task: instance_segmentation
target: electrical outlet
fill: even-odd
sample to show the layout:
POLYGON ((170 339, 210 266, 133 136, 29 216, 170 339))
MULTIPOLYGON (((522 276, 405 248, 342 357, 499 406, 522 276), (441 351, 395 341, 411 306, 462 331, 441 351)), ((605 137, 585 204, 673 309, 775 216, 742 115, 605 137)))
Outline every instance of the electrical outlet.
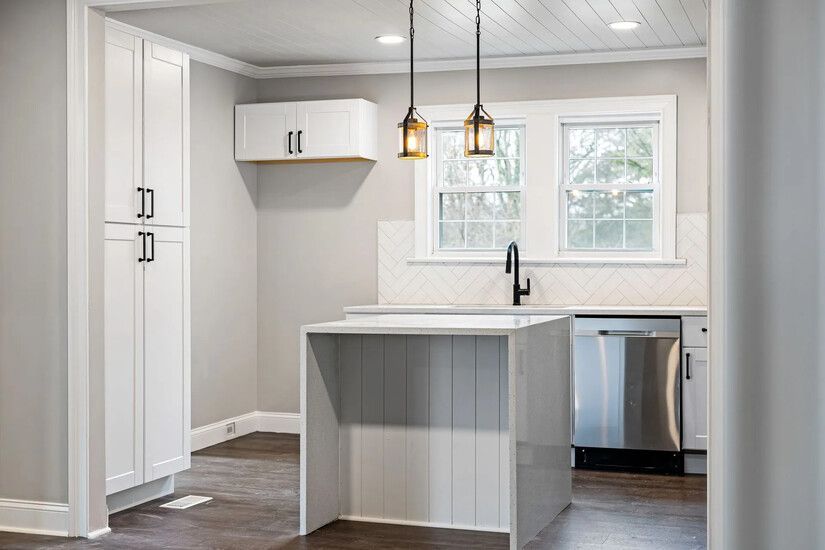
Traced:
POLYGON ((235 424, 236 423, 233 422, 226 424, 225 429, 226 427, 226 435, 231 435, 235 434, 235 424))

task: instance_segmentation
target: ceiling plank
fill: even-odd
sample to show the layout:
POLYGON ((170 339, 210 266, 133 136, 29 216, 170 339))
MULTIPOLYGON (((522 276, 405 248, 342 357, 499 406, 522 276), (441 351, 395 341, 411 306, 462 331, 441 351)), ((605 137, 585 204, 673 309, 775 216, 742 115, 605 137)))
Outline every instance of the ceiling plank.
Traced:
POLYGON ((700 38, 694 29, 682 3, 678 0, 656 0, 656 2, 665 15, 684 45, 695 45, 700 44, 700 38))

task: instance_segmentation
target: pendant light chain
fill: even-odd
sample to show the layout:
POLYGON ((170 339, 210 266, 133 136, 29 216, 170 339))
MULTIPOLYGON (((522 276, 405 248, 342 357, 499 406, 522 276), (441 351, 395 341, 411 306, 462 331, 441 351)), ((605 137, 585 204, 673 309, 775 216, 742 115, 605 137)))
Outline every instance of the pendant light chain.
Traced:
POLYGON ((477 79, 477 104, 480 104, 480 40, 481 32, 480 27, 481 21, 480 17, 481 9, 481 0, 476 0, 477 15, 475 20, 476 26, 477 52, 477 69, 476 73, 477 79))
POLYGON ((415 33, 413 19, 414 13, 413 0, 410 0, 409 12, 410 20, 410 27, 409 31, 410 39, 410 102, 411 106, 415 105, 414 98, 414 54, 413 56, 414 48, 414 37, 415 33))

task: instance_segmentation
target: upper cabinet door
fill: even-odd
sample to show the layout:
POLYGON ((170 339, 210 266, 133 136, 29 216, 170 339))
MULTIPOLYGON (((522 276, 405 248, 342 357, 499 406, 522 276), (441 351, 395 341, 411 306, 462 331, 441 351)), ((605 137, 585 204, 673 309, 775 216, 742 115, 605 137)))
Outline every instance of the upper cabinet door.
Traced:
POLYGON ((189 233, 189 228, 153 227, 148 229, 147 260, 144 264, 144 381, 145 464, 144 483, 190 468, 190 360, 189 233))
POLYGON ((141 39, 120 31, 107 28, 105 50, 105 222, 138 223, 142 221, 141 203, 142 171, 142 91, 143 43, 141 39))
POLYGON ((318 158, 355 157, 359 156, 359 100, 326 100, 299 102, 297 107, 298 157, 318 158))
POLYGON ((708 401, 707 397, 708 367, 707 349, 685 347, 682 351, 682 370, 683 448, 687 450, 707 450, 708 428, 708 401))
POLYGON ((144 106, 143 110, 144 126, 144 186, 146 190, 146 214, 144 223, 153 225, 188 226, 189 222, 188 208, 189 200, 189 59, 187 55, 146 41, 144 45, 144 106))
POLYGON ((297 150, 296 121, 296 103, 270 103, 235 105, 235 160, 281 160, 290 158, 295 156, 297 150))

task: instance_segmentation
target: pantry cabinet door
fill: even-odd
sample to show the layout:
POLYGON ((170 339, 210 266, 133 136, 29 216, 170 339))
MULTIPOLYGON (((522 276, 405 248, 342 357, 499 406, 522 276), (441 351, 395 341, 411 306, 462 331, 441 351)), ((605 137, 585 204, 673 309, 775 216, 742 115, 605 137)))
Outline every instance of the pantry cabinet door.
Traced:
POLYGON ((296 103, 292 102, 282 103, 245 104, 235 106, 235 159, 242 161, 269 161, 282 160, 294 157, 297 151, 296 120, 296 103))
POLYGON ((143 484, 143 263, 139 261, 143 253, 142 238, 139 225, 106 224, 104 250, 104 339, 106 495, 143 484))
POLYGON ((189 223, 189 59, 186 54, 146 41, 144 45, 143 117, 144 121, 144 185, 146 189, 147 213, 145 219, 145 224, 186 227, 189 223))
POLYGON ((142 111, 143 43, 141 39, 118 30, 107 28, 105 47, 105 222, 138 223, 142 221, 141 199, 142 195, 142 111))
POLYGON ((145 266, 145 305, 144 312, 145 334, 144 382, 145 387, 145 482, 154 480, 187 469, 190 465, 190 333, 189 272, 189 230, 184 228, 149 227, 148 261, 145 266))

